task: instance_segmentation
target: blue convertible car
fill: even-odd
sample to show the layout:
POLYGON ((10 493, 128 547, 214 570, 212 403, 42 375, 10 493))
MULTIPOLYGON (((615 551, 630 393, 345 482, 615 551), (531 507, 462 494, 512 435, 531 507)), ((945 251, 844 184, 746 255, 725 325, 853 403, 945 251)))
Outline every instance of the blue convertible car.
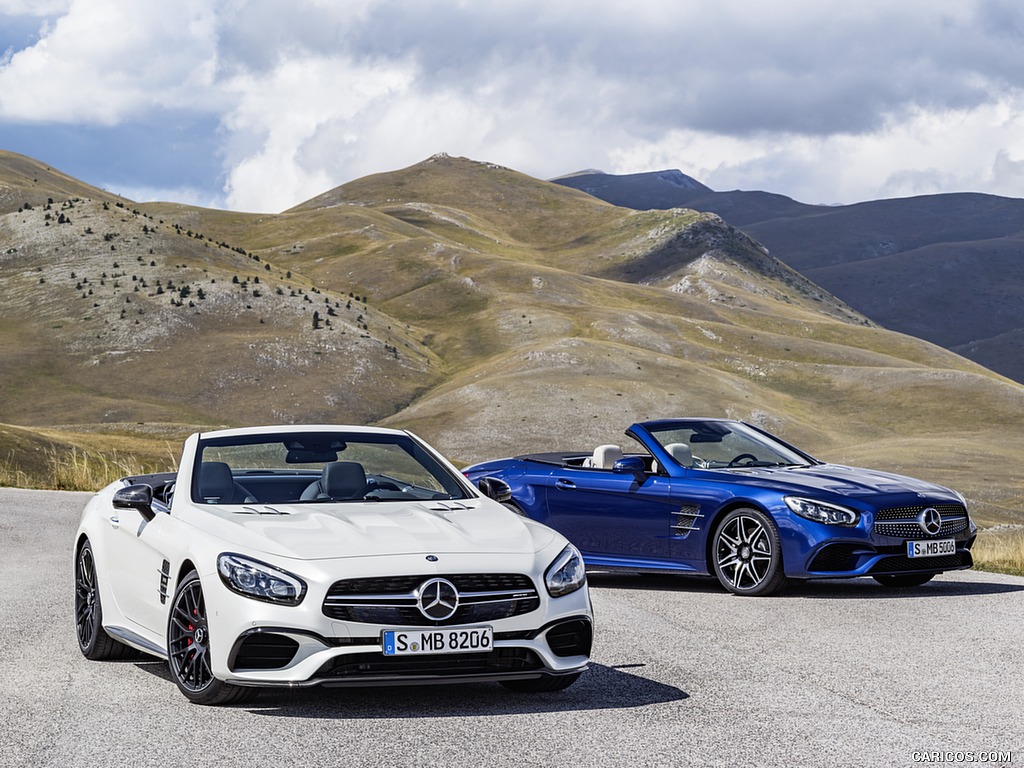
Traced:
POLYGON ((617 445, 603 445, 589 452, 531 454, 473 465, 463 471, 484 491, 526 515, 560 531, 581 550, 588 568, 713 574, 726 589, 740 595, 766 595, 777 591, 790 579, 833 578, 870 576, 883 585, 897 587, 918 586, 942 571, 969 568, 973 562, 970 550, 977 532, 960 493, 927 482, 883 472, 824 463, 756 427, 739 421, 712 419, 670 419, 633 424, 625 433, 639 444, 639 449, 625 454, 617 445))

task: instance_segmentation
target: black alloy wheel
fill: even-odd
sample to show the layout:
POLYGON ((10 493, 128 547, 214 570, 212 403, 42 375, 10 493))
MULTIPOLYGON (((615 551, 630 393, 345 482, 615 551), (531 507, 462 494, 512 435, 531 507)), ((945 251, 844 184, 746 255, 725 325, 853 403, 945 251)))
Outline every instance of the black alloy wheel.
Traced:
POLYGON ((874 580, 885 587, 894 588, 906 588, 920 586, 928 582, 936 575, 932 573, 912 573, 910 574, 886 574, 873 576, 874 580))
POLYGON ((90 543, 85 541, 79 551, 76 559, 75 572, 75 610, 76 632, 79 647, 83 655, 89 660, 106 660, 127 658, 135 655, 135 651, 109 636, 102 626, 102 610, 94 555, 90 543))
POLYGON ((255 689, 235 686, 217 679, 212 672, 210 649, 211 637, 202 587, 198 574, 193 570, 180 583, 175 593, 170 612, 167 635, 168 660, 171 676, 181 692, 193 703, 208 705, 218 705, 241 702, 250 698, 256 693, 255 689))
POLYGON ((723 587, 737 595, 752 596, 765 596, 778 592, 786 583, 779 537, 773 522, 764 512, 750 508, 741 508, 729 512, 716 527, 712 543, 711 554, 714 573, 723 587))

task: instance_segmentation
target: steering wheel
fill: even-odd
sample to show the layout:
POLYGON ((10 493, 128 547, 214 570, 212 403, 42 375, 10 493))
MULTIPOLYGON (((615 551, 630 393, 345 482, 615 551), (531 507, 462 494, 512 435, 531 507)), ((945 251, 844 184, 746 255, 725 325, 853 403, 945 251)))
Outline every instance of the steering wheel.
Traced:
POLYGON ((748 453, 744 453, 735 457, 729 462, 728 467, 741 466, 740 462, 744 460, 748 460, 747 466, 754 462, 759 461, 755 455, 748 453))

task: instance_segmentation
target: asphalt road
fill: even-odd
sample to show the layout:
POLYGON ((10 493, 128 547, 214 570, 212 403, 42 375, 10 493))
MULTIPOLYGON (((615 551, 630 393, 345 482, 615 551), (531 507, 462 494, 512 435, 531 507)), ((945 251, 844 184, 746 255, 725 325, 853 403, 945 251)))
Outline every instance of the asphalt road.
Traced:
POLYGON ((189 704, 177 691, 161 661, 88 662, 78 652, 73 630, 72 538, 86 494, 0 489, 0 613, 4 628, 0 645, 0 766, 389 766, 898 766, 955 764, 955 758, 993 765, 1024 765, 1024 579, 976 572, 948 574, 923 587, 896 594, 868 580, 819 582, 797 586, 781 597, 761 599, 731 597, 706 580, 669 577, 593 575, 590 583, 598 623, 593 667, 578 683, 562 694, 514 695, 496 685, 272 691, 239 708, 207 708, 189 704), (1012 753, 1011 761, 989 761, 993 753, 1012 753))

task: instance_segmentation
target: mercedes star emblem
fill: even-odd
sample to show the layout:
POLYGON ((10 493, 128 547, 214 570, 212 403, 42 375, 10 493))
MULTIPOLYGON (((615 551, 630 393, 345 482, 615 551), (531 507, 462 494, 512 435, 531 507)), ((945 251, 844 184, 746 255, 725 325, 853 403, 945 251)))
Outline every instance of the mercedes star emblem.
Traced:
POLYGON ((930 507, 923 510, 919 516, 918 521, 922 529, 929 535, 935 535, 940 532, 942 522, 940 513, 934 507, 930 507))
POLYGON ((443 621, 454 615, 459 605, 459 596, 457 588, 449 581, 443 578, 433 578, 423 583, 418 590, 418 608, 425 617, 433 621, 443 621))

